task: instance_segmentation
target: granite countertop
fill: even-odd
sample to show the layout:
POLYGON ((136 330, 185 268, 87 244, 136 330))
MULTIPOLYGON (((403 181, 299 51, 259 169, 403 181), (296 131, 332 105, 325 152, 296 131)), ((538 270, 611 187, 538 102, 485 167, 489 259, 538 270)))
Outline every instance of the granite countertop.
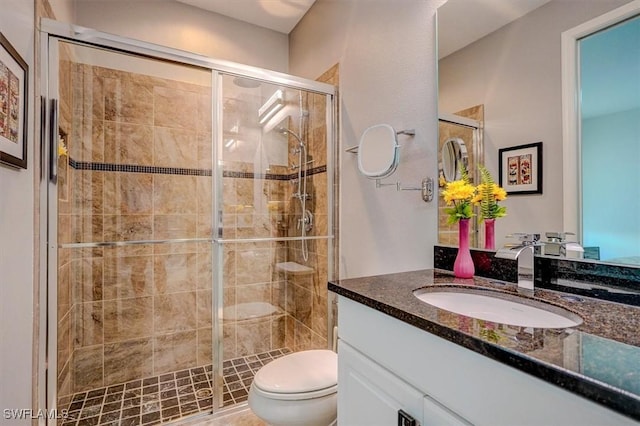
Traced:
MULTIPOLYGON (((533 375, 640 421, 640 307, 605 301, 592 298, 536 288, 533 298, 562 307, 582 317, 584 323, 575 327, 559 329, 527 328, 480 320, 457 314, 426 304, 413 295, 415 289, 446 285, 454 287, 487 288, 510 295, 517 295, 515 284, 477 277, 472 279, 457 279, 450 272, 439 270, 418 271, 340 280, 329 282, 329 290, 474 351, 533 375)), ((525 301, 532 299, 521 296, 525 301)))

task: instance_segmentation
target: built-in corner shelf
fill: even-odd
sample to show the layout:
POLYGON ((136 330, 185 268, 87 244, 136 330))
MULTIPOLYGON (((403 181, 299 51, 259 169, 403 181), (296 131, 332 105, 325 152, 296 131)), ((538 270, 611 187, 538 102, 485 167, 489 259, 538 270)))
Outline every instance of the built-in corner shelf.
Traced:
POLYGON ((304 265, 294 262, 284 262, 275 264, 276 270, 290 274, 295 275, 308 275, 313 273, 314 269, 304 265))

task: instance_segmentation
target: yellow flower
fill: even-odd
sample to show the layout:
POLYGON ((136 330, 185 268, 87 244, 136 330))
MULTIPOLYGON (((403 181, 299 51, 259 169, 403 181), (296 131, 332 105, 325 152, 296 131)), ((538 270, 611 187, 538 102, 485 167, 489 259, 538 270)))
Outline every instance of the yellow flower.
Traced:
POLYGON ((447 205, 451 205, 455 201, 470 201, 474 197, 476 190, 474 186, 469 183, 462 180, 458 180, 447 183, 445 190, 442 193, 442 194, 447 205))
POLYGON ((444 200, 449 207, 445 211, 449 216, 448 223, 452 224, 457 222, 461 219, 467 219, 474 216, 473 209, 471 205, 471 200, 476 196, 476 188, 472 185, 471 185, 465 172, 463 176, 463 179, 447 183, 442 193, 444 200))
POLYGON ((486 186, 490 186, 491 190, 491 194, 492 194, 495 201, 502 201, 507 198, 507 194, 505 190, 501 187, 494 183, 490 184, 482 183, 476 186, 477 193, 475 197, 470 201, 475 204, 480 204, 482 200, 482 196, 484 193, 486 186))
POLYGON ((60 157, 64 156, 68 156, 68 151, 65 145, 63 140, 61 139, 58 144, 58 156, 60 157))
POLYGON ((506 199, 507 198, 507 194, 505 190, 501 187, 496 185, 494 185, 493 192, 494 198, 495 196, 496 201, 502 201, 506 199))

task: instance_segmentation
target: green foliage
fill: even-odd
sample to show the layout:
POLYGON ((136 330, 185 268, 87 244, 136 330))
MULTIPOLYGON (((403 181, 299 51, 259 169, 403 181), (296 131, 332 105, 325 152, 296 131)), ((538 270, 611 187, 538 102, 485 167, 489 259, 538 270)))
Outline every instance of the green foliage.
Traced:
POLYGON ((468 172, 466 165, 465 165, 463 161, 460 165, 460 167, 461 179, 466 183, 470 183, 468 172))
POLYGON ((502 217, 506 215, 506 207, 498 205, 494 191, 496 188, 500 188, 495 182, 489 171, 482 165, 477 165, 480 172, 482 185, 480 187, 480 216, 482 220, 502 217))
POLYGON ((474 216, 472 205, 468 202, 463 202, 461 203, 456 203, 453 207, 445 208, 445 212, 448 214, 448 218, 447 223, 451 225, 457 223, 461 219, 467 219, 474 216))

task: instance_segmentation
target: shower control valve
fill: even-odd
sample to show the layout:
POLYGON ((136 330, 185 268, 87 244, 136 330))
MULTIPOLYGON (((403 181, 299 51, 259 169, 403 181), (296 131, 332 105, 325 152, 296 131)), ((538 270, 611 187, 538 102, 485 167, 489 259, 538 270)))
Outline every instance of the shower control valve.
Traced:
POLYGON ((308 210, 306 210, 302 216, 302 217, 298 219, 297 224, 297 229, 301 229, 303 225, 304 227, 305 232, 310 232, 313 227, 313 214, 308 210))

